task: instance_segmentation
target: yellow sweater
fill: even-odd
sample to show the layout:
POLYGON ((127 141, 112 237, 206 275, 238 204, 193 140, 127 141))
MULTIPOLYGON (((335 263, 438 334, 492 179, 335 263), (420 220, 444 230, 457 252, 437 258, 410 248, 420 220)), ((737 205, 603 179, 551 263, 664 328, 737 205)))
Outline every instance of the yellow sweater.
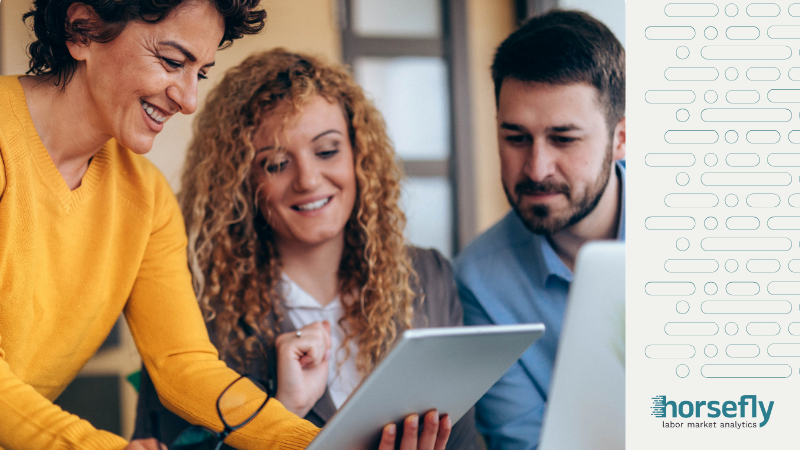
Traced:
MULTIPOLYGON (((90 424, 52 404, 105 339, 120 313, 124 312, 137 346, 165 406, 188 421, 218 430, 223 429, 215 408, 216 397, 238 375, 224 365, 210 341, 191 287, 186 258, 186 238, 180 210, 166 180, 152 164, 110 140, 92 160, 79 188, 70 192, 35 131, 18 77, 0 77, 0 447, 8 449, 122 449, 126 444, 122 438, 93 428, 90 424)), ((256 419, 225 441, 239 448, 304 449, 319 430, 286 410, 272 398, 256 419)), ((252 396, 264 395, 252 385, 252 396)))

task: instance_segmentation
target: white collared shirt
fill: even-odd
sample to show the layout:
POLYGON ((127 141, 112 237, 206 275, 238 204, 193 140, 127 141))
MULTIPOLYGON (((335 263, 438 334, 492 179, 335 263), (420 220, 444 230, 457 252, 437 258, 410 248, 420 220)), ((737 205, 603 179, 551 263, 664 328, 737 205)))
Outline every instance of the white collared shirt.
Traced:
POLYGON ((328 374, 327 385, 334 404, 338 410, 362 380, 356 368, 357 343, 352 339, 348 344, 350 351, 349 357, 345 360, 346 351, 341 346, 345 336, 344 330, 337 324, 345 312, 338 296, 326 306, 321 306, 319 302, 283 273, 283 304, 292 323, 298 329, 317 321, 327 320, 331 326, 331 337, 332 343, 328 374))

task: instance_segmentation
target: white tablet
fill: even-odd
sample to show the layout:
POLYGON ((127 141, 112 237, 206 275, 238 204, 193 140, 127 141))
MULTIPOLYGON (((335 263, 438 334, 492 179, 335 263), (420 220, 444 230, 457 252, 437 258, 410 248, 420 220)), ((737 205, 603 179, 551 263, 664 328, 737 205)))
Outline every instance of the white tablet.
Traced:
POLYGON ((306 450, 356 450, 377 448, 382 428, 389 423, 399 423, 409 414, 416 413, 421 415, 435 408, 442 414, 448 414, 454 425, 477 401, 544 332, 544 324, 521 324, 515 325, 481 326, 415 329, 404 332, 396 346, 364 381, 326 425, 306 450))

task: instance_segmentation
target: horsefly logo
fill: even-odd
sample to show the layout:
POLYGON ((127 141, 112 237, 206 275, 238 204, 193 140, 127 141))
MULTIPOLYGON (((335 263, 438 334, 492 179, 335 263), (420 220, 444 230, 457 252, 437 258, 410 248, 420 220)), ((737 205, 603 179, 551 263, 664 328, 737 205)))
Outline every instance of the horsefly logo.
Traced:
MULTIPOLYGON (((720 418, 724 420, 732 419, 733 421, 719 422, 719 428, 746 428, 763 427, 769 422, 775 401, 770 401, 766 406, 764 401, 759 401, 756 395, 742 395, 738 401, 731 400, 725 401, 712 400, 708 401, 669 401, 665 395, 652 397, 651 415, 660 418, 675 418, 679 416, 684 419, 703 420, 704 422, 688 422, 688 428, 694 428, 699 423, 704 423, 701 428, 717 428, 717 422, 705 422, 706 418, 720 418), (751 422, 747 420, 756 420, 751 422)), ((682 422, 671 422, 664 422, 664 426, 670 428, 682 428, 682 422)))

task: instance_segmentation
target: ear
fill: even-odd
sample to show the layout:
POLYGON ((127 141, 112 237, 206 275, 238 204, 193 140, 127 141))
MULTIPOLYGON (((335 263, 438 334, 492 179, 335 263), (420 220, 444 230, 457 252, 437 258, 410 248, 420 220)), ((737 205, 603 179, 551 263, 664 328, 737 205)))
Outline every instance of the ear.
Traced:
POLYGON ((613 160, 619 160, 624 159, 626 154, 626 118, 624 117, 616 124, 613 135, 613 160))
POLYGON ((83 36, 79 34, 76 35, 73 30, 76 28, 81 30, 85 30, 95 24, 100 20, 93 8, 85 4, 76 2, 70 5, 67 12, 67 22, 68 32, 74 36, 65 43, 72 57, 77 61, 85 61, 89 56, 88 52, 91 42, 83 36))

